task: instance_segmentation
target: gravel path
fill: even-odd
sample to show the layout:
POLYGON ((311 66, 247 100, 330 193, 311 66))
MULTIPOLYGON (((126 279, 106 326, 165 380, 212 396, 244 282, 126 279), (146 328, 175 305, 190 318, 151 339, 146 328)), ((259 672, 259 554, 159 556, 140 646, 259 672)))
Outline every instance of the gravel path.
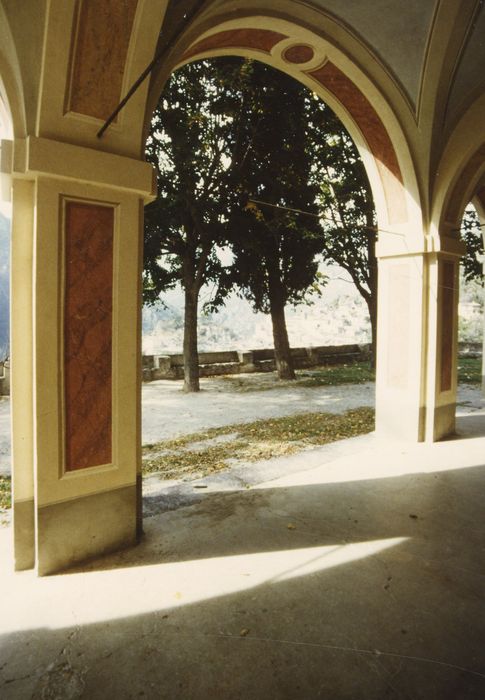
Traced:
POLYGON ((144 385, 142 404, 143 417, 142 426, 142 444, 152 443, 163 439, 200 431, 206 428, 253 421, 259 419, 289 415, 294 413, 327 411, 334 413, 341 413, 351 408, 374 405, 374 383, 320 387, 309 387, 292 386, 287 383, 280 387, 269 388, 264 374, 259 383, 253 374, 251 385, 255 390, 251 391, 243 390, 234 382, 221 379, 206 379, 201 381, 201 391, 197 394, 184 394, 181 390, 181 382, 159 381, 144 385))
MULTIPOLYGON (((311 387, 294 386, 289 383, 277 386, 273 375, 245 375, 241 377, 201 379, 201 392, 197 394, 184 394, 181 389, 182 383, 178 381, 158 381, 142 385, 142 442, 146 444, 208 428, 309 411, 324 411, 340 413, 352 408, 374 405, 374 383, 333 386, 311 387)), ((2 396, 0 400, 0 474, 8 474, 10 470, 10 400, 2 396)), ((459 386, 457 414, 470 413, 483 414, 485 433, 485 405, 479 387, 459 386)))

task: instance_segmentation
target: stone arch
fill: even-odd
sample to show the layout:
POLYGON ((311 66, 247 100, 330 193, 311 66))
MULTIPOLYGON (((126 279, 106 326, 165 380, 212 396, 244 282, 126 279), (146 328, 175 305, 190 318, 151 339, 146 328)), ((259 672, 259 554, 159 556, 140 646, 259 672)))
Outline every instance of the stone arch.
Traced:
MULTIPOLYGON (((370 181, 376 207, 379 231, 377 249, 379 264, 376 399, 377 410, 376 423, 381 433, 422 440, 425 434, 424 422, 425 322, 421 290, 424 280, 426 238, 424 234, 427 205, 423 203, 416 166, 404 124, 409 116, 409 107, 403 101, 398 111, 396 105, 352 56, 352 42, 346 34, 347 50, 342 49, 342 43, 316 33, 296 17, 282 18, 261 12, 258 16, 247 16, 215 23, 182 39, 167 61, 153 77, 147 103, 146 124, 150 117, 164 83, 173 70, 197 59, 228 55, 255 58, 289 74, 315 92, 332 108, 348 130, 360 152, 370 181)), ((340 26, 340 40, 346 31, 340 26)))
MULTIPOLYGON (((350 133, 362 157, 370 182, 376 207, 379 225, 384 234, 396 232, 414 237, 422 225, 417 181, 406 137, 393 111, 381 93, 367 76, 336 46, 294 21, 267 16, 257 16, 224 22, 191 39, 172 63, 174 71, 187 63, 206 58, 228 55, 234 55, 261 61, 290 75, 320 96, 335 112, 350 133)), ((164 79, 159 75, 154 77, 148 101, 146 124, 156 103, 164 79)))
MULTIPOLYGON (((442 254, 456 261, 460 243, 442 225, 442 214, 465 165, 481 146, 483 100, 468 112, 474 115, 457 126, 447 144, 441 123, 430 118, 441 107, 431 89, 426 107, 415 112, 398 86, 403 84, 386 59, 386 47, 396 34, 388 33, 384 51, 325 8, 332 3, 256 0, 249 3, 209 1, 190 3, 198 11, 186 14, 189 3, 131 0, 82 0, 16 3, 0 1, 0 71, 15 125, 14 192, 19 250, 25 263, 17 284, 26 301, 18 317, 17 336, 26 351, 23 364, 16 360, 15 379, 23 389, 24 411, 13 418, 19 441, 13 448, 23 492, 15 493, 16 568, 35 566, 40 574, 55 571, 75 561, 134 542, 140 531, 140 372, 138 343, 142 221, 143 205, 153 197, 152 170, 143 160, 144 128, 170 71, 196 58, 232 54, 257 58, 292 75, 322 96, 347 126, 364 159, 377 206, 379 226, 379 344, 377 387, 377 425, 391 436, 409 440, 438 439, 453 429, 449 416, 454 413, 454 391, 437 389, 440 299, 437 294, 442 254), (69 316, 63 303, 68 270, 96 268, 101 256, 96 243, 104 238, 104 263, 112 272, 111 286, 105 288, 107 332, 92 342, 102 352, 113 391, 106 390, 103 429, 96 411, 88 413, 93 401, 67 393, 63 381, 67 366, 81 366, 64 342, 72 318, 89 321, 93 308, 69 316), (65 446, 73 446, 66 416, 80 405, 88 411, 82 418, 93 444, 104 449, 73 469, 66 469, 65 446), (98 139, 101 128, 134 83, 140 87, 98 139), (72 258, 65 254, 67 237, 82 241, 72 258), (429 172, 431 159, 442 154, 438 176, 429 172), (152 80, 136 80, 157 63, 152 80)), ((90 282, 85 275, 73 293, 80 301, 96 302, 96 282, 107 277, 102 270, 90 282)), ((428 83, 445 88, 439 55, 428 83)), ((447 34, 440 33, 428 48, 436 56, 436 44, 447 45, 447 34)))
POLYGON ((16 49, 9 22, 1 3, 0 6, 0 123, 8 123, 8 127, 3 135, 3 138, 23 137, 26 132, 26 120, 22 78, 16 49))
POLYGON ((465 250, 465 245, 460 239, 460 228, 465 207, 476 194, 485 173, 485 142, 483 138, 482 118, 485 101, 483 95, 471 107, 457 125, 444 145, 433 183, 429 234, 430 262, 428 272, 427 324, 429 329, 427 375, 428 403, 434 407, 430 420, 429 432, 439 436, 454 431, 457 382, 459 275, 459 261, 465 250))
POLYGON ((448 139, 438 166, 434 187, 432 213, 432 235, 437 239, 458 239, 460 224, 465 207, 474 196, 485 173, 485 140, 483 136, 483 115, 485 108, 485 96, 480 96, 462 118, 448 139))

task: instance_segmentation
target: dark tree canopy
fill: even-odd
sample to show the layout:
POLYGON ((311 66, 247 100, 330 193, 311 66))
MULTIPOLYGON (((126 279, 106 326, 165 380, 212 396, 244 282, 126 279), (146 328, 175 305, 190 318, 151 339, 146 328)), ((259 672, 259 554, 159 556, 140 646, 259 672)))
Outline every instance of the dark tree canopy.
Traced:
POLYGON ((319 186, 318 204, 322 218, 323 256, 326 261, 338 265, 347 271, 367 305, 371 324, 373 355, 375 360, 377 329, 377 295, 378 273, 375 249, 377 238, 377 220, 370 186, 364 166, 354 143, 342 123, 324 102, 313 99, 309 109, 309 131, 313 140, 313 155, 314 159, 313 178, 319 186))
POLYGON ((480 226, 480 220, 474 207, 468 206, 465 210, 461 227, 461 237, 466 245, 466 253, 463 257, 461 262, 464 276, 467 281, 476 280, 483 285, 483 263, 477 259, 477 255, 482 257, 484 253, 484 248, 482 232, 483 230, 480 226))
POLYGON ((156 303, 161 293, 181 282, 185 297, 184 356, 185 391, 199 391, 197 336, 197 318, 199 293, 202 285, 210 281, 216 282, 225 271, 216 250, 225 240, 225 219, 228 203, 228 172, 235 135, 233 128, 233 113, 238 104, 234 97, 232 73, 238 66, 239 61, 229 60, 223 64, 217 61, 214 65, 204 62, 191 64, 173 74, 163 92, 158 106, 153 116, 146 148, 147 159, 155 165, 157 173, 158 195, 156 200, 146 208, 145 224, 144 271, 144 303, 156 303))
POLYGON ((243 67, 242 98, 247 106, 238 129, 239 135, 238 146, 234 154, 232 171, 234 200, 229 220, 230 241, 234 254, 233 279, 257 311, 270 312, 270 269, 277 274, 285 304, 300 304, 313 288, 318 268, 318 255, 322 249, 316 199, 318 188, 311 180, 312 157, 307 126, 306 103, 308 91, 290 77, 258 62, 247 62, 243 67))
POLYGON ((285 305, 307 302, 311 293, 319 290, 318 269, 319 255, 346 268, 368 305, 375 339, 377 268, 374 249, 376 237, 374 208, 364 167, 349 136, 331 110, 311 92, 289 76, 260 63, 234 58, 225 58, 191 64, 177 71, 168 82, 154 116, 147 146, 147 157, 157 168, 159 195, 155 202, 147 207, 145 234, 144 301, 155 304, 161 292, 181 282, 185 295, 186 320, 183 352, 192 369, 186 376, 186 384, 198 388, 196 323, 198 296, 202 285, 212 280, 217 290, 211 306, 219 306, 235 284, 256 310, 271 313, 276 356, 292 375, 290 354, 284 314, 285 305), (216 247, 230 243, 234 256, 231 270, 223 266, 216 247))

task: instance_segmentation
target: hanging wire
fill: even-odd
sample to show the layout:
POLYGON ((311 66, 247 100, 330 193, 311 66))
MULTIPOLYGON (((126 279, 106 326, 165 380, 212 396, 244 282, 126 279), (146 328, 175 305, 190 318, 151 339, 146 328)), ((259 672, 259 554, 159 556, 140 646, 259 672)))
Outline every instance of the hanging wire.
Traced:
MULTIPOLYGON (((278 205, 252 198, 248 198, 248 203, 261 205, 269 207, 306 215, 321 220, 325 220, 335 224, 335 220, 330 217, 303 210, 282 205, 278 205)), ((365 225, 364 224, 359 227, 378 233, 380 232, 387 233, 401 237, 405 237, 406 234, 393 231, 389 231, 375 226, 365 225)), ((342 230, 348 231, 347 227, 341 226, 342 230)))
MULTIPOLYGON (((287 211, 313 217, 321 220, 321 219, 335 223, 334 219, 330 217, 303 210, 282 205, 278 205, 260 200, 251 197, 248 199, 248 203, 253 204, 257 204, 273 208, 287 211)), ((406 234, 388 230, 379 227, 362 224, 359 227, 379 233, 380 232, 398 236, 405 238, 406 234)), ((477 228, 485 228, 485 223, 481 224, 476 224, 477 228)), ((453 229, 454 232, 460 232, 466 230, 463 228, 458 229, 453 229)), ((349 230, 342 226, 342 230, 349 230)))
MULTIPOLYGON (((335 224, 335 222, 332 218, 321 215, 296 208, 289 207, 282 205, 278 205, 260 200, 251 197, 248 200, 248 204, 262 205, 276 209, 283 210, 308 216, 321 220, 322 219, 335 224)), ((380 232, 395 235, 401 237, 406 237, 406 234, 396 232, 369 225, 362 225, 361 227, 378 233, 380 232)), ((457 287, 451 287, 441 284, 437 285, 441 289, 447 289, 451 291, 456 291, 457 287)), ((484 228, 485 224, 477 224, 477 228, 484 228)), ((350 230, 342 226, 341 229, 348 232, 350 230)), ((464 229, 456 229, 458 232, 464 229)), ((407 247, 407 242, 404 243, 407 247)))

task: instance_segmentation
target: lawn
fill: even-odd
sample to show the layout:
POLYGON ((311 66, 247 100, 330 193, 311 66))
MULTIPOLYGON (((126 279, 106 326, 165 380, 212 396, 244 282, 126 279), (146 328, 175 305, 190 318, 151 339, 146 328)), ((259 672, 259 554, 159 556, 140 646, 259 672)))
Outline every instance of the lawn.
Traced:
POLYGON ((9 476, 0 476, 0 510, 7 509, 11 507, 11 480, 9 476))
POLYGON ((481 384, 482 380, 482 362, 481 358, 458 358, 458 384, 481 384))
POLYGON ((214 428, 199 433, 183 436, 174 440, 165 440, 153 445, 148 445, 143 448, 143 473, 159 472, 164 479, 179 479, 188 480, 201 477, 225 469, 235 462, 251 462, 296 453, 313 446, 323 445, 343 439, 371 432, 374 428, 374 410, 366 407, 347 411, 343 414, 315 413, 302 413, 288 416, 214 428))
POLYGON ((228 375, 217 378, 223 380, 231 390, 242 392, 266 391, 279 388, 292 387, 305 387, 332 386, 346 384, 361 384, 375 381, 375 373, 368 362, 356 362, 347 364, 317 367, 316 368, 296 370, 296 380, 279 380, 275 372, 239 374, 234 376, 228 375))

